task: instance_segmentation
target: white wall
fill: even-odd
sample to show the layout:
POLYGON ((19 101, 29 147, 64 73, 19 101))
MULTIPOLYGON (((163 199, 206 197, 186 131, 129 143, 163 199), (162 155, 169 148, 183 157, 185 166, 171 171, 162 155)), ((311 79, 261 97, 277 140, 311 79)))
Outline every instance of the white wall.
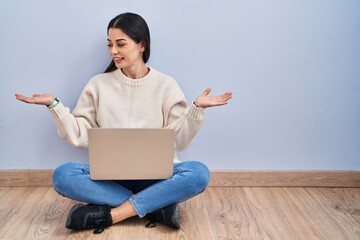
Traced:
POLYGON ((14 96, 16 92, 26 94, 52 92, 66 105, 73 109, 80 93, 90 77, 103 71, 110 61, 106 51, 106 29, 108 21, 117 14, 128 11, 137 12, 147 20, 152 34, 152 53, 149 64, 155 68, 174 77, 182 87, 190 102, 208 86, 213 87, 215 95, 230 90, 235 94, 231 103, 225 107, 206 110, 206 121, 194 144, 180 155, 183 160, 194 159, 205 162, 211 169, 262 169, 267 170, 288 169, 359 170, 360 163, 360 0, 316 0, 292 1, 288 0, 222 1, 209 0, 193 1, 168 1, 72 0, 53 1, 39 0, 0 0, 0 82, 0 169, 51 169, 66 161, 87 161, 87 150, 75 149, 58 137, 50 114, 45 107, 29 105, 16 101, 14 96))

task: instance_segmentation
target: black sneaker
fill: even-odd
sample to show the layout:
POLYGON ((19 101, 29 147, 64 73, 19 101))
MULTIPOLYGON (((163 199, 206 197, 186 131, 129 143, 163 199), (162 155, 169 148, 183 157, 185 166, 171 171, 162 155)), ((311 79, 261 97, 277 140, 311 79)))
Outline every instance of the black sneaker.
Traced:
POLYGON ((174 204, 167 207, 161 209, 152 213, 146 215, 145 217, 151 220, 146 225, 146 227, 150 228, 155 227, 155 222, 161 223, 165 225, 175 229, 179 229, 180 227, 180 218, 177 204, 174 204))
POLYGON ((95 228, 94 232, 95 234, 103 232, 105 228, 112 225, 112 219, 110 213, 111 207, 104 205, 91 205, 93 204, 85 205, 81 204, 77 204, 72 207, 69 213, 66 223, 66 228, 75 230, 95 228))

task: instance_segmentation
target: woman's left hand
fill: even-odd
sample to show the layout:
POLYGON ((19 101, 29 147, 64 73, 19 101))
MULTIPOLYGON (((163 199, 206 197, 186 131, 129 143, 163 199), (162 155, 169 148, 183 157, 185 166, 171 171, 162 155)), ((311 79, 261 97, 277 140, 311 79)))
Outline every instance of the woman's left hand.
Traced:
POLYGON ((217 106, 221 106, 227 104, 230 99, 232 98, 232 94, 231 92, 227 92, 222 95, 218 96, 208 96, 211 91, 211 88, 207 88, 203 93, 196 98, 195 102, 194 102, 197 107, 202 108, 212 107, 217 106))

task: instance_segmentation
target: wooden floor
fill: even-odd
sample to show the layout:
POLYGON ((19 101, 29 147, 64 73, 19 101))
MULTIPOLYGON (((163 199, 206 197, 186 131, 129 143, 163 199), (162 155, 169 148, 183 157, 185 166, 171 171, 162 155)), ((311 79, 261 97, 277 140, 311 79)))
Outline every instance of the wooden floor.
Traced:
POLYGON ((60 196, 50 187, 0 187, 0 239, 108 239, 152 239, 189 239, 193 240, 228 239, 269 239, 282 240, 299 239, 303 240, 318 239, 330 240, 353 239, 360 239, 360 188, 268 188, 210 187, 202 194, 181 204, 180 203, 181 229, 176 231, 160 225, 151 229, 145 228, 146 220, 133 218, 112 226, 99 235, 94 235, 91 230, 80 231, 76 232, 68 230, 64 227, 66 218, 69 210, 75 202, 60 196))

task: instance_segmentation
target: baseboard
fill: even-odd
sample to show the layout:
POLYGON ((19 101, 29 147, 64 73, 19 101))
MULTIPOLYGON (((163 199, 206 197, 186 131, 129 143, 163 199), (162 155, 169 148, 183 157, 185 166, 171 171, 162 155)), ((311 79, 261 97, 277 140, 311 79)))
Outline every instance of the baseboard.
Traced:
MULTIPOLYGON (((218 187, 360 187, 360 171, 278 171, 221 171, 215 170, 211 172, 211 178, 209 186, 218 187)), ((0 187, 21 186, 31 187, 52 186, 52 176, 53 170, 0 170, 0 187)))
POLYGON ((48 186, 52 186, 52 176, 53 170, 0 170, 0 187, 14 186, 39 187, 48 186))
POLYGON ((322 170, 314 171, 289 171, 283 170, 285 171, 211 171, 211 186, 232 186, 255 187, 360 187, 360 171, 320 171, 322 170))

